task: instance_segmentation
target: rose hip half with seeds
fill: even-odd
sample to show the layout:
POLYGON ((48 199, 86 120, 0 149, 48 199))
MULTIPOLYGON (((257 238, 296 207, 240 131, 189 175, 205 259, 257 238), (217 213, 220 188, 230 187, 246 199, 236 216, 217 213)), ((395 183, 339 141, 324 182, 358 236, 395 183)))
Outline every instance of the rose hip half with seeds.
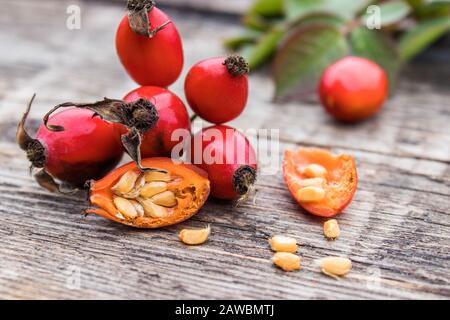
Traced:
POLYGON ((357 184, 357 175, 355 161, 353 157, 347 154, 335 155, 326 150, 315 148, 301 148, 297 151, 286 150, 283 165, 283 170, 284 178, 290 192, 300 205, 307 211, 315 215, 325 217, 331 217, 340 213, 351 201, 356 190, 357 184))
POLYGON ((143 165, 157 169, 159 171, 141 172, 134 162, 125 165, 113 171, 102 179, 97 181, 90 181, 90 201, 93 207, 85 211, 90 214, 96 214, 119 223, 140 228, 157 228, 178 223, 187 219, 196 214, 208 198, 210 187, 206 172, 192 165, 175 163, 169 158, 150 158, 141 160, 143 165))

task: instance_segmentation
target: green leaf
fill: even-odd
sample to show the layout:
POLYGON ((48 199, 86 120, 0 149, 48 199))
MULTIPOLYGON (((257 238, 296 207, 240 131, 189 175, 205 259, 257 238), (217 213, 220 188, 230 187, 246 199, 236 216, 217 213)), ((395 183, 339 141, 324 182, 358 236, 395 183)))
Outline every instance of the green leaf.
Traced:
POLYGON ((252 30, 249 30, 239 36, 229 38, 224 40, 224 46, 229 49, 233 50, 237 50, 238 49, 242 46, 246 44, 255 43, 261 35, 261 32, 256 31, 252 30))
POLYGON ((277 26, 261 37, 253 48, 249 54, 247 58, 247 62, 249 63, 250 69, 256 69, 267 61, 273 54, 276 50, 277 47, 285 32, 284 28, 280 26, 277 26))
POLYGON ((270 26, 265 20, 263 17, 257 14, 252 12, 248 12, 247 14, 243 16, 242 21, 245 26, 253 30, 260 31, 264 31, 269 30, 270 26))
POLYGON ((448 16, 450 13, 450 0, 435 0, 431 1, 427 0, 406 0, 412 8, 414 12, 415 16, 422 20, 422 19, 426 19, 432 17, 437 17, 448 16))
MULTIPOLYGON (((395 1, 384 2, 379 5, 380 23, 381 26, 386 26, 394 24, 400 21, 410 14, 411 8, 409 4, 404 1, 400 0, 393 0, 395 1)), ((363 21, 367 21, 371 15, 367 12, 363 17, 363 21)), ((365 23, 367 26, 367 22, 365 23)))
POLYGON ((303 16, 314 13, 328 13, 337 15, 348 20, 354 18, 358 12, 362 10, 370 4, 373 0, 284 0, 284 4, 285 14, 289 20, 296 20, 303 16))
POLYGON ((253 5, 251 9, 249 9, 253 12, 265 17, 272 17, 281 16, 283 13, 283 0, 257 0, 253 5))
POLYGON ((344 25, 345 21, 344 19, 338 16, 328 13, 313 13, 302 17, 295 21, 292 21, 291 25, 294 27, 296 26, 300 26, 300 25, 304 26, 308 24, 325 24, 337 27, 340 27, 344 25))
POLYGON ((325 68, 335 61, 347 54, 348 48, 346 40, 344 36, 338 28, 324 24, 301 26, 293 30, 289 37, 281 46, 276 56, 274 63, 274 78, 276 86, 276 97, 280 97, 289 93, 298 87, 300 92, 306 92, 315 89, 318 81, 325 68))
POLYGON ((352 53, 357 56, 364 57, 377 63, 385 70, 387 75, 388 75, 391 92, 394 90, 396 78, 400 65, 400 61, 397 49, 391 39, 380 31, 370 30, 365 27, 360 27, 355 29, 351 33, 350 38, 352 49, 352 53))
POLYGON ((402 61, 406 62, 410 60, 438 39, 447 32, 450 31, 450 17, 446 16, 446 17, 437 18, 421 22, 402 36, 399 43, 399 47, 400 57, 402 61))

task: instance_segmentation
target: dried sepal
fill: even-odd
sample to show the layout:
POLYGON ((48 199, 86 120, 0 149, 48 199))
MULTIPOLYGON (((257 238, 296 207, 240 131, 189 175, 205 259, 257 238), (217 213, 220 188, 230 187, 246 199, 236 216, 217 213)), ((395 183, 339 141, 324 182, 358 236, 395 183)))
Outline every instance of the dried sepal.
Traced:
POLYGON ((145 99, 141 99, 128 103, 122 100, 110 99, 105 97, 103 100, 93 103, 78 103, 68 102, 60 104, 52 108, 43 118, 44 124, 48 130, 55 131, 63 131, 64 127, 57 125, 52 125, 48 123, 50 116, 56 111, 61 108, 72 107, 86 109, 90 110, 94 112, 94 116, 98 116, 105 121, 113 123, 120 123, 129 129, 128 133, 121 136, 122 143, 125 149, 132 159, 137 163, 139 168, 143 171, 159 171, 161 170, 150 168, 144 168, 141 163, 141 156, 140 149, 142 137, 145 133, 156 125, 159 119, 159 115, 154 105, 149 101, 145 99))
POLYGON ((149 0, 128 0, 127 6, 128 12, 128 17, 130 28, 137 34, 151 38, 153 37, 161 30, 171 22, 170 20, 157 27, 152 30, 151 22, 148 17, 148 13, 155 7, 155 1, 149 0))
POLYGON ((23 115, 21 120, 18 125, 16 133, 16 141, 20 148, 26 152, 28 158, 32 164, 30 170, 34 167, 41 168, 45 166, 46 158, 46 150, 40 141, 31 137, 27 132, 25 128, 25 123, 29 114, 32 104, 35 98, 36 94, 33 95, 28 104, 25 112, 23 115))
POLYGON ((40 169, 37 173, 34 174, 34 177, 38 184, 43 188, 53 193, 57 193, 69 195, 69 194, 73 194, 79 191, 79 189, 67 183, 61 183, 61 184, 55 181, 53 177, 44 169, 40 169))

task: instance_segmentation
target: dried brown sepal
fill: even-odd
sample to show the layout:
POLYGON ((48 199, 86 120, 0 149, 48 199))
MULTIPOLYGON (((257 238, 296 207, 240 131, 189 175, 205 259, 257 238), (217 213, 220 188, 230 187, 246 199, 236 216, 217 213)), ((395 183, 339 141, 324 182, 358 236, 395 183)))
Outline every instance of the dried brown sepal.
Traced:
POLYGON ((121 140, 124 147, 126 151, 129 155, 136 163, 138 167, 141 171, 148 172, 152 171, 166 173, 166 171, 160 169, 152 168, 147 168, 142 166, 142 159, 140 150, 141 140, 141 133, 135 128, 131 128, 128 133, 121 136, 121 140))
POLYGON ((121 139, 125 149, 132 159, 137 163, 139 168, 144 171, 159 171, 161 170, 150 168, 144 168, 141 164, 141 159, 140 148, 142 137, 145 133, 156 125, 159 119, 159 115, 154 105, 149 100, 141 99, 128 103, 122 100, 104 98, 104 100, 89 104, 68 102, 60 104, 51 109, 43 118, 44 124, 50 131, 63 131, 64 127, 57 125, 50 125, 48 122, 51 115, 57 110, 61 108, 71 107, 88 109, 94 112, 94 116, 98 116, 105 121, 115 123, 119 123, 127 127, 130 131, 126 134, 122 135, 121 139))
POLYGON ((161 30, 171 22, 170 20, 157 27, 152 30, 151 22, 148 17, 148 13, 155 7, 155 1, 149 0, 128 0, 127 6, 128 12, 128 17, 130 28, 137 34, 151 38, 153 37, 161 30))
POLYGON ((44 146, 38 140, 33 138, 29 135, 25 129, 25 123, 31 108, 31 106, 35 98, 36 94, 33 95, 28 104, 25 112, 21 120, 18 125, 16 133, 16 141, 20 148, 26 152, 28 158, 32 165, 31 167, 41 168, 45 166, 46 158, 46 150, 44 146))

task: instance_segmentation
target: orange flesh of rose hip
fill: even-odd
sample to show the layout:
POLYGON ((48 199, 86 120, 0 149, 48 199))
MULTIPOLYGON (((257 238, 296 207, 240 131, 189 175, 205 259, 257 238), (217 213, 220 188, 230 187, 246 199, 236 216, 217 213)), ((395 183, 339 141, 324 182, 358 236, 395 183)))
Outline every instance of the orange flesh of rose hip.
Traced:
POLYGON ((206 173, 202 170, 192 165, 184 164, 176 164, 169 158, 149 158, 141 160, 144 167, 158 168, 168 171, 173 178, 168 184, 168 190, 174 192, 177 196, 177 205, 169 209, 167 217, 159 218, 144 216, 138 217, 134 219, 121 219, 116 216, 118 211, 115 206, 113 200, 114 195, 111 189, 126 172, 133 170, 138 170, 134 162, 124 165, 116 169, 100 180, 92 182, 90 188, 90 204, 98 208, 90 208, 85 211, 89 214, 96 214, 111 220, 124 224, 140 228, 157 228, 175 224, 185 220, 191 217, 198 212, 208 198, 210 190, 210 185, 206 173))
POLYGON ((284 178, 289 190, 300 205, 307 211, 314 215, 325 217, 331 217, 340 213, 351 201, 356 190, 357 184, 357 175, 354 157, 346 154, 339 155, 335 155, 324 149, 312 148, 301 148, 297 151, 286 151, 283 166, 284 178), (325 191, 325 199, 315 202, 302 203, 298 198, 297 193, 303 187, 302 181, 308 178, 297 169, 311 164, 319 164, 327 169, 327 173, 326 177, 327 181, 323 188, 325 191))

